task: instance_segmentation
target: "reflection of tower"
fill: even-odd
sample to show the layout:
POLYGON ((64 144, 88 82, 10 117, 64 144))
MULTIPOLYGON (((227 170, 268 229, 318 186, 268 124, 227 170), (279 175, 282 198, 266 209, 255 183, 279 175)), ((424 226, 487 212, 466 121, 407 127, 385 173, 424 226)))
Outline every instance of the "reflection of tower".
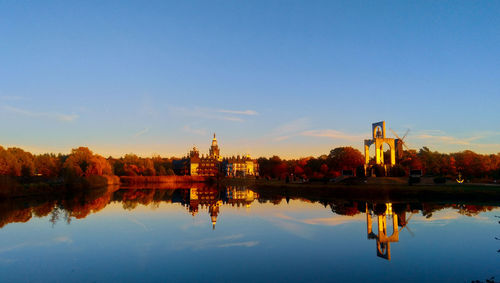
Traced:
POLYGON ((218 145, 215 133, 214 134, 214 139, 213 137, 211 148, 209 150, 210 157, 213 157, 218 160, 220 155, 220 151, 218 145))
POLYGON ((220 201, 219 190, 212 187, 204 187, 202 188, 191 188, 189 193, 190 195, 189 210, 193 216, 197 214, 199 205, 203 209, 207 208, 211 219, 213 229, 215 229, 215 226, 219 212, 219 208, 222 203, 221 199, 220 201))
POLYGON ((217 221, 217 217, 219 213, 219 208, 222 202, 220 201, 218 201, 214 204, 209 206, 209 212, 211 219, 213 230, 215 230, 215 226, 217 221))
POLYGON ((385 206, 385 212, 378 214, 377 218, 378 230, 378 234, 374 234, 372 230, 372 212, 368 208, 368 204, 366 204, 367 227, 367 231, 368 239, 376 239, 377 251, 377 256, 381 257, 388 260, 391 260, 390 243, 399 241, 398 219, 398 214, 393 213, 392 208, 392 203, 387 203, 384 205, 377 205, 376 210, 381 211, 382 206, 385 206), (387 235, 387 217, 392 218, 392 228, 393 230, 390 236, 387 235))

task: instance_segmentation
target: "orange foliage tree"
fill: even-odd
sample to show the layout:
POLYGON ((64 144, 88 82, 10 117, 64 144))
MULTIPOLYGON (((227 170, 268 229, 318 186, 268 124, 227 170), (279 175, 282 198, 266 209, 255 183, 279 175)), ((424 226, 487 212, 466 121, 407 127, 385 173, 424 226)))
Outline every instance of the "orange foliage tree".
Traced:
POLYGON ((354 169, 364 164, 365 162, 364 156, 362 155, 360 151, 351 147, 339 147, 330 151, 330 153, 328 156, 328 162, 333 170, 340 171, 344 169, 354 169))
POLYGON ((107 160, 103 157, 93 153, 86 147, 80 147, 76 149, 73 149, 71 153, 64 162, 63 167, 65 169, 71 174, 76 176, 107 175, 112 175, 111 167, 107 160))

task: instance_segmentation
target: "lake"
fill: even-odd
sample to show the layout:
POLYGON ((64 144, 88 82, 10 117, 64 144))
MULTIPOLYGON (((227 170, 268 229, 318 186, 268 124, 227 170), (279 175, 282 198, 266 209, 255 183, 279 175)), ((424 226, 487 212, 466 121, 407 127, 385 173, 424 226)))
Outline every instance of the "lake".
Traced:
POLYGON ((500 281, 500 211, 497 203, 480 202, 468 203, 398 200, 375 201, 344 198, 309 196, 307 191, 300 195, 238 187, 201 187, 191 189, 171 189, 109 188, 85 193, 38 198, 22 198, 2 201, 0 205, 0 273, 2 282, 65 282, 148 281, 223 282, 273 282, 310 281, 359 282, 420 282, 424 281, 457 282, 485 281, 493 277, 500 281))

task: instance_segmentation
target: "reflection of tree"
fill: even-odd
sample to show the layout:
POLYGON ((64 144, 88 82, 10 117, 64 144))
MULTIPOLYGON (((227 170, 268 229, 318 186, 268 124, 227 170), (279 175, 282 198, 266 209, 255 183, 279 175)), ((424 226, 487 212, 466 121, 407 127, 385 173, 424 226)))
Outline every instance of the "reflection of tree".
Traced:
POLYGON ((32 208, 33 212, 33 213, 35 216, 40 218, 48 215, 53 211, 55 204, 55 202, 47 202, 43 204, 32 208))
POLYGON ((330 203, 331 209, 335 214, 342 215, 353 216, 360 213, 357 202, 347 202, 338 201, 330 203))
POLYGON ((59 221, 60 217, 60 212, 59 208, 56 207, 55 210, 54 208, 50 214, 50 220, 49 220, 52 224, 53 228, 58 221, 59 221))
POLYGON ((2 215, 0 219, 0 229, 4 226, 9 223, 18 222, 24 223, 30 220, 32 216, 31 209, 29 208, 24 208, 26 209, 21 209, 7 212, 7 213, 2 215))
POLYGON ((153 202, 155 195, 155 190, 128 190, 121 192, 120 190, 121 199, 123 203, 123 208, 129 210, 135 209, 136 208, 138 204, 147 205, 148 205, 153 202))
MULTIPOLYGON (((288 190, 283 192, 270 190, 259 190, 255 192, 246 188, 230 187, 224 188, 208 187, 193 189, 124 189, 115 191, 111 189, 96 190, 86 192, 69 194, 52 199, 34 197, 26 199, 11 199, 7 201, 0 202, 0 228, 10 223, 17 222, 28 222, 33 216, 38 217, 49 216, 49 220, 53 225, 62 220, 70 224, 73 218, 82 219, 101 210, 111 203, 121 203, 124 210, 133 210, 141 205, 156 208, 163 203, 179 204, 185 207, 190 214, 196 215, 200 209, 206 209, 209 214, 210 207, 215 205, 248 206, 255 201, 280 205, 284 201, 295 200, 304 203, 317 203, 330 208, 333 213, 340 215, 354 216, 365 210, 363 206, 366 200, 351 198, 340 198, 335 195, 332 190, 302 190, 298 191, 288 190)), ((392 210, 398 215, 401 228, 406 225, 406 212, 416 213, 420 211, 426 218, 431 218, 434 212, 447 208, 457 210, 461 215, 474 216, 486 211, 490 211, 495 207, 467 203, 459 204, 424 202, 401 202, 392 204, 392 210)), ((371 208, 377 216, 386 212, 386 205, 382 202, 371 208)))
POLYGON ((475 216, 483 212, 491 211, 491 210, 495 208, 492 206, 487 206, 469 205, 458 205, 458 212, 463 215, 470 216, 475 216))
POLYGON ((485 279, 485 281, 475 280, 471 281, 471 283, 495 283, 498 281, 495 281, 495 277, 493 276, 488 279, 485 279))

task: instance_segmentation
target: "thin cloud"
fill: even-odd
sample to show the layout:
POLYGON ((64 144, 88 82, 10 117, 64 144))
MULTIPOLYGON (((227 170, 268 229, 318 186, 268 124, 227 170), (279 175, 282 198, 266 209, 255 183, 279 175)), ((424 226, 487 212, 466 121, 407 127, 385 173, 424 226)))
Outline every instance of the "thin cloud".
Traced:
POLYGON ((147 226, 138 220, 134 218, 130 217, 129 220, 134 223, 141 227, 146 231, 150 231, 147 226))
POLYGON ((12 251, 29 247, 47 246, 51 246, 55 244, 69 244, 74 243, 72 239, 66 236, 60 236, 52 239, 35 241, 28 241, 8 246, 0 247, 0 254, 12 251))
POLYGON ((290 233, 300 237, 303 238, 308 239, 312 238, 313 234, 314 233, 310 230, 309 230, 307 226, 300 222, 294 221, 293 219, 289 219, 285 217, 279 217, 282 215, 276 215, 276 217, 268 219, 271 223, 284 230, 290 233))
POLYGON ((20 115, 33 118, 41 118, 54 119, 63 122, 72 122, 78 118, 79 116, 75 114, 65 114, 61 113, 45 112, 37 112, 19 108, 14 107, 5 105, 6 106, 2 106, 2 109, 9 112, 20 115))
POLYGON ((247 241, 245 242, 238 242, 232 243, 222 244, 218 246, 219 248, 234 247, 252 247, 257 245, 260 243, 257 241, 247 241))
POLYGON ((344 217, 332 217, 328 218, 317 218, 305 219, 300 222, 302 222, 306 224, 315 225, 332 226, 336 226, 348 223, 353 223, 351 222, 357 221, 357 222, 361 221, 360 219, 356 219, 344 217))
POLYGON ((19 101, 26 100, 26 98, 19 96, 0 96, 0 100, 5 101, 19 101))
POLYGON ((309 118, 305 117, 301 117, 303 118, 296 119, 283 124, 277 127, 273 130, 273 136, 272 140, 278 142, 286 140, 298 135, 299 132, 305 130, 309 125, 309 118))
POLYGON ((273 140, 277 142, 283 141, 288 139, 292 137, 293 136, 278 136, 280 137, 275 137, 273 140))
POLYGON ((305 117, 303 117, 283 124, 276 128, 274 132, 278 134, 295 133, 305 129, 309 126, 309 118, 305 117))
POLYGON ((244 120, 240 118, 236 117, 228 116, 207 116, 207 118, 211 118, 216 119, 228 121, 241 122, 245 121, 244 120))
POLYGON ((56 242, 63 243, 69 243, 67 244, 73 243, 73 240, 70 238, 66 236, 62 236, 54 238, 55 243, 56 242))
POLYGON ((274 215, 274 216, 281 219, 310 225, 312 225, 335 226, 353 222, 355 221, 358 222, 364 220, 360 218, 359 217, 341 216, 340 216, 321 218, 314 218, 302 219, 294 218, 288 215, 282 213, 278 213, 274 215))
POLYGON ((469 145, 471 144, 469 140, 465 139, 461 139, 451 136, 437 136, 425 134, 420 134, 422 135, 416 135, 412 138, 419 139, 420 139, 433 142, 443 143, 455 145, 469 145))
POLYGON ((324 130, 311 130, 302 132, 299 134, 303 136, 314 137, 318 137, 336 139, 355 141, 363 140, 363 136, 361 135, 350 134, 343 132, 331 129, 326 129, 324 130))
POLYGON ((222 109, 224 110, 219 110, 216 112, 223 113, 233 114, 240 115, 258 115, 258 112, 257 112, 253 110, 247 110, 243 111, 235 110, 226 110, 222 109))
MULTIPOLYGON (((235 113, 227 112, 219 112, 222 110, 216 110, 207 108, 195 107, 191 108, 179 107, 168 107, 169 111, 175 115, 187 117, 191 117, 209 119, 228 121, 235 122, 244 122, 245 120, 239 117, 235 116, 234 117, 235 113), (225 114, 234 114, 232 115, 223 115, 225 114)), ((230 111, 232 110, 227 110, 230 111)))
POLYGON ((488 132, 474 133, 469 136, 465 138, 462 138, 446 134, 446 132, 439 130, 424 130, 426 131, 421 131, 416 134, 412 136, 412 139, 421 140, 432 143, 451 145, 476 146, 480 146, 485 144, 476 141, 480 141, 478 140, 494 137, 499 135, 500 133, 496 132, 488 132))
POLYGON ((427 130, 422 130, 418 132, 421 134, 438 135, 444 135, 445 133, 444 131, 435 129, 425 129, 427 130))
POLYGON ((237 243, 242 243, 240 242, 234 242, 234 240, 239 240, 245 236, 242 234, 234 234, 236 235, 231 235, 219 237, 202 239, 191 241, 182 242, 175 245, 174 249, 179 250, 185 249, 200 250, 206 249, 237 243))
POLYGON ((207 135, 207 130, 205 129, 197 129, 190 127, 192 126, 186 125, 183 127, 183 131, 187 133, 203 136, 207 135))
POLYGON ((138 137, 143 135, 149 132, 150 128, 151 127, 147 127, 143 129, 135 134, 134 137, 138 137))

